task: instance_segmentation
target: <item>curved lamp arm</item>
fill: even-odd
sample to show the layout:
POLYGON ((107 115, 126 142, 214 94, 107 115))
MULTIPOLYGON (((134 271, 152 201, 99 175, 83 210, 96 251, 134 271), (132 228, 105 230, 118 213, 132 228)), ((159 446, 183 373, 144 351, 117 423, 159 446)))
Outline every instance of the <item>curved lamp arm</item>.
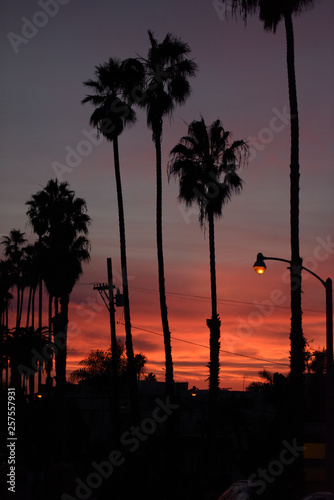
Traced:
MULTIPOLYGON (((257 259, 253 266, 255 271, 259 274, 263 274, 264 273, 266 269, 265 260, 271 260, 280 261, 288 263, 292 266, 292 262, 289 260, 280 258, 264 256, 261 252, 257 254, 257 259)), ((322 283, 325 288, 327 287, 327 283, 322 278, 312 271, 304 266, 301 266, 301 268, 311 274, 315 277, 322 283)))

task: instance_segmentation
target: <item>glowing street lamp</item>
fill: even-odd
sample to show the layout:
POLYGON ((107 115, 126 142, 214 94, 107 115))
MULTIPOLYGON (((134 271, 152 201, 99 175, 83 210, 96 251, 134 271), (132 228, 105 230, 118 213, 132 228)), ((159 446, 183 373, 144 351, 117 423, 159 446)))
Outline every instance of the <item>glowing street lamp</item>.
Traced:
POLYGON ((266 265, 263 259, 263 257, 262 253, 258 253, 256 262, 254 263, 253 267, 256 273, 260 275, 264 273, 266 269, 266 265))
MULTIPOLYGON (((311 270, 301 265, 301 269, 306 271, 311 274, 320 281, 325 288, 326 292, 326 356, 327 360, 326 367, 326 473, 328 485, 330 488, 333 482, 334 460, 334 439, 333 435, 334 415, 334 381, 333 377, 334 373, 333 368, 333 303, 332 280, 329 278, 325 281, 311 270)), ((291 265, 293 264, 290 260, 273 257, 266 257, 261 253, 257 253, 257 259, 253 266, 256 273, 260 275, 264 273, 266 268, 265 260, 273 260, 285 262, 291 265)))

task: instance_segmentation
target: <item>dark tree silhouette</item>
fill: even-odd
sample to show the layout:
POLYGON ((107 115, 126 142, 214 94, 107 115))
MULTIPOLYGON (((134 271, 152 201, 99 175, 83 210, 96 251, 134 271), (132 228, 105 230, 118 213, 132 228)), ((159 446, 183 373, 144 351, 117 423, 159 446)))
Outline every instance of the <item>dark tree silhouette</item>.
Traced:
POLYGON ((274 382, 274 374, 270 372, 264 369, 258 372, 259 377, 263 380, 263 382, 255 381, 251 382, 248 386, 246 386, 245 390, 250 392, 254 391, 255 392, 264 392, 273 388, 274 382))
POLYGON ((159 293, 166 362, 166 388, 167 394, 172 394, 174 382, 171 343, 171 337, 168 320, 165 286, 164 261, 163 256, 162 217, 162 181, 161 148, 163 125, 163 121, 166 116, 171 117, 176 106, 184 104, 192 91, 187 78, 195 76, 198 67, 193 60, 187 59, 190 49, 188 44, 168 33, 160 44, 154 37, 152 31, 148 31, 151 46, 149 47, 147 59, 142 58, 146 71, 146 89, 139 104, 147 110, 147 124, 152 130, 152 137, 156 152, 156 180, 157 184, 156 205, 156 228, 158 271, 159 293))
MULTIPOLYGON (((50 195, 44 189, 31 197, 27 204, 29 207, 27 213, 29 222, 38 238, 38 240, 35 244, 35 251, 38 268, 39 277, 38 288, 38 328, 40 332, 43 326, 43 285, 42 270, 41 266, 42 262, 43 244, 43 236, 47 233, 50 207, 50 195)), ((49 294, 49 317, 48 321, 49 337, 49 342, 52 341, 52 303, 53 297, 49 294)), ((46 368, 47 374, 47 384, 50 385, 51 381, 51 376, 53 361, 51 357, 48 361, 46 368)), ((38 384, 39 390, 41 389, 42 377, 41 379, 42 370, 38 370, 38 384)))
POLYGON ((26 315, 26 329, 30 326, 34 329, 35 317, 35 295, 38 284, 40 274, 39 271, 39 262, 38 243, 33 244, 29 244, 24 247, 24 258, 22 263, 22 267, 23 281, 24 286, 29 288, 29 292, 26 315))
POLYGON ((11 266, 9 262, 5 260, 0 260, 0 342, 1 348, 0 363, 1 375, 3 374, 3 370, 5 370, 5 375, 4 386, 8 388, 9 376, 9 365, 8 363, 9 359, 8 354, 5 348, 9 332, 9 316, 8 312, 13 296, 10 291, 13 285, 13 278, 11 272, 11 266))
POLYGON ((264 24, 264 30, 275 33, 280 20, 285 23, 288 84, 290 111, 291 143, 290 158, 290 226, 291 260, 292 264, 290 270, 291 294, 291 325, 290 340, 291 344, 290 353, 291 372, 292 382, 296 387, 296 391, 301 393, 302 375, 305 369, 305 340, 302 328, 301 287, 301 271, 302 261, 299 248, 299 180, 300 176, 299 161, 299 120, 297 94, 295 66, 294 34, 292 16, 300 13, 314 6, 314 0, 273 0, 269 2, 265 0, 221 0, 229 5, 233 14, 239 13, 246 22, 248 15, 256 13, 264 24))
MULTIPOLYGON (((110 348, 105 350, 101 349, 91 351, 89 355, 78 363, 81 367, 71 373, 70 378, 75 381, 77 380, 94 381, 100 383, 107 382, 111 388, 112 387, 111 383, 113 370, 112 361, 112 351, 110 348)), ((124 353, 124 344, 118 340, 117 345, 118 375, 117 373, 119 379, 127 380, 129 369, 128 360, 124 353)), ((144 368, 147 361, 146 355, 141 354, 135 354, 136 364, 136 374, 138 378, 144 372, 144 368)))
POLYGON ((23 249, 26 242, 25 234, 19 230, 14 229, 10 231, 9 236, 4 236, 1 244, 4 244, 4 254, 11 268, 11 272, 13 280, 13 283, 16 287, 16 328, 20 328, 23 298, 22 274, 23 249))
POLYGON ((8 260, 0 260, 0 311, 1 325, 8 326, 8 309, 13 296, 10 291, 13 285, 12 267, 8 260))
POLYGON ((57 336, 57 341, 61 346, 56 357, 56 382, 58 387, 63 389, 66 381, 67 332, 69 299, 74 285, 82 273, 82 263, 89 260, 90 256, 89 252, 90 248, 89 242, 86 237, 90 218, 87 213, 86 201, 81 198, 76 198, 74 193, 66 182, 59 184, 57 180, 50 180, 43 190, 32 196, 32 200, 26 202, 29 207, 27 213, 34 228, 38 225, 41 236, 41 243, 40 254, 42 265, 41 270, 43 279, 46 285, 49 295, 54 298, 55 302, 54 335, 57 336), (60 302, 60 312, 58 312, 58 302, 60 302))
POLYGON ((209 389, 212 402, 216 401, 219 388, 220 319, 217 312, 216 270, 215 261, 214 219, 222 216, 223 206, 231 199, 232 195, 240 192, 242 188, 242 181, 237 172, 240 166, 247 162, 248 148, 245 142, 241 140, 231 142, 231 133, 225 130, 218 119, 208 128, 203 118, 199 121, 193 121, 188 128, 188 133, 171 151, 172 158, 169 163, 168 168, 169 176, 177 177, 180 183, 179 200, 189 206, 196 204, 199 209, 199 222, 202 227, 208 221, 209 229, 210 269, 211 289, 211 319, 206 321, 210 331, 209 389))
POLYGON ((128 59, 121 61, 115 58, 110 58, 107 63, 95 67, 96 80, 89 80, 83 83, 94 91, 94 95, 87 95, 81 103, 90 103, 96 108, 90 118, 90 124, 109 141, 113 142, 114 162, 118 207, 120 242, 120 248, 122 272, 122 280, 124 300, 124 317, 126 336, 126 350, 129 363, 133 418, 138 419, 139 406, 138 401, 138 394, 131 328, 126 249, 125 225, 118 142, 118 138, 126 126, 136 122, 136 117, 133 107, 135 89, 142 87, 144 79, 144 70, 142 64, 134 59, 128 59))
POLYGON ((47 340, 47 329, 43 327, 42 331, 36 330, 31 327, 21 327, 10 330, 5 345, 5 351, 10 359, 11 369, 15 380, 20 381, 20 386, 25 387, 25 383, 28 378, 29 382, 29 396, 32 400, 34 396, 34 386, 35 374, 42 369, 43 364, 39 366, 36 362, 36 352, 40 353, 45 352, 46 346, 51 347, 47 340))
MULTIPOLYGON (((291 255, 290 278, 291 308, 290 351, 291 387, 291 405, 292 423, 291 432, 294 436, 298 435, 297 439, 301 444, 303 440, 300 422, 302 417, 303 397, 304 390, 303 385, 303 375, 305 368, 305 348, 306 344, 302 326, 302 259, 300 255, 299 240, 299 181, 300 177, 299 154, 299 120, 297 94, 295 66, 294 34, 292 16, 314 6, 314 0, 250 0, 222 0, 228 3, 233 13, 239 12, 246 22, 249 14, 257 13, 264 24, 264 29, 275 33, 279 22, 284 20, 286 39, 286 54, 289 98, 291 143, 290 152, 290 235, 291 255)), ((300 460, 296 462, 295 483, 293 487, 297 493, 302 481, 302 464, 300 460)))

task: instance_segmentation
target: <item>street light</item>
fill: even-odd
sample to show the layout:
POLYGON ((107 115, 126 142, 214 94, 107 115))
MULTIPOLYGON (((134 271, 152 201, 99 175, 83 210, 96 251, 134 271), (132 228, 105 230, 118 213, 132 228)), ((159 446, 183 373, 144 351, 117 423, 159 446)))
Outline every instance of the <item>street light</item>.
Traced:
MULTIPOLYGON (((332 431, 333 431, 334 409, 334 391, 333 368, 333 305, 332 280, 329 278, 325 281, 312 271, 301 265, 301 269, 306 271, 311 274, 320 281, 325 288, 326 292, 326 356, 327 360, 326 369, 326 476, 328 485, 331 490, 333 480, 334 468, 334 447, 332 431)), ((257 259, 253 266, 256 273, 260 275, 264 273, 266 268, 265 260, 273 260, 285 262, 291 265, 293 264, 290 260, 273 257, 266 257, 261 253, 257 253, 257 259)))

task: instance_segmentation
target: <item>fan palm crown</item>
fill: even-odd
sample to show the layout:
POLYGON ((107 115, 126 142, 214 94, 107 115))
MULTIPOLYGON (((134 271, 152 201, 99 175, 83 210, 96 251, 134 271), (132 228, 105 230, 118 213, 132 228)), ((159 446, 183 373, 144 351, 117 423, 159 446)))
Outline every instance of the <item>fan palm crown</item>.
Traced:
POLYGON ((203 118, 197 121, 193 121, 189 126, 187 136, 182 137, 179 143, 171 151, 172 158, 168 164, 168 175, 178 177, 180 182, 179 200, 184 202, 188 206, 197 203, 199 210, 199 222, 203 226, 211 214, 215 217, 221 217, 223 206, 231 199, 232 195, 240 193, 243 182, 236 171, 247 162, 248 147, 244 140, 240 140, 231 142, 231 133, 223 128, 221 121, 217 120, 208 128, 203 118))
POLYGON ((147 123, 153 132, 153 139, 160 137, 162 130, 164 116, 171 116, 176 106, 184 104, 191 93, 191 89, 188 78, 195 76, 198 68, 196 63, 192 60, 187 58, 190 51, 189 45, 178 38, 168 33, 160 44, 154 37, 153 31, 148 31, 151 46, 149 49, 147 59, 141 58, 144 64, 146 71, 146 86, 140 105, 147 110, 147 123))
POLYGON ((232 9, 233 14, 239 12, 246 22, 248 14, 254 14, 258 12, 260 20, 264 22, 264 29, 275 33, 278 25, 281 20, 283 20, 285 15, 299 14, 308 9, 312 8, 314 4, 314 0, 229 0, 229 5, 232 9))
POLYGON ((95 67, 95 80, 90 79, 84 82, 84 85, 92 89, 94 94, 87 95, 81 102, 84 104, 88 102, 92 104, 95 108, 90 118, 90 125, 97 129, 107 140, 112 141, 123 132, 125 126, 136 122, 136 114, 132 106, 136 99, 135 89, 143 87, 144 77, 144 69, 140 61, 132 58, 126 59, 122 61, 117 58, 109 58, 108 61, 95 67))

